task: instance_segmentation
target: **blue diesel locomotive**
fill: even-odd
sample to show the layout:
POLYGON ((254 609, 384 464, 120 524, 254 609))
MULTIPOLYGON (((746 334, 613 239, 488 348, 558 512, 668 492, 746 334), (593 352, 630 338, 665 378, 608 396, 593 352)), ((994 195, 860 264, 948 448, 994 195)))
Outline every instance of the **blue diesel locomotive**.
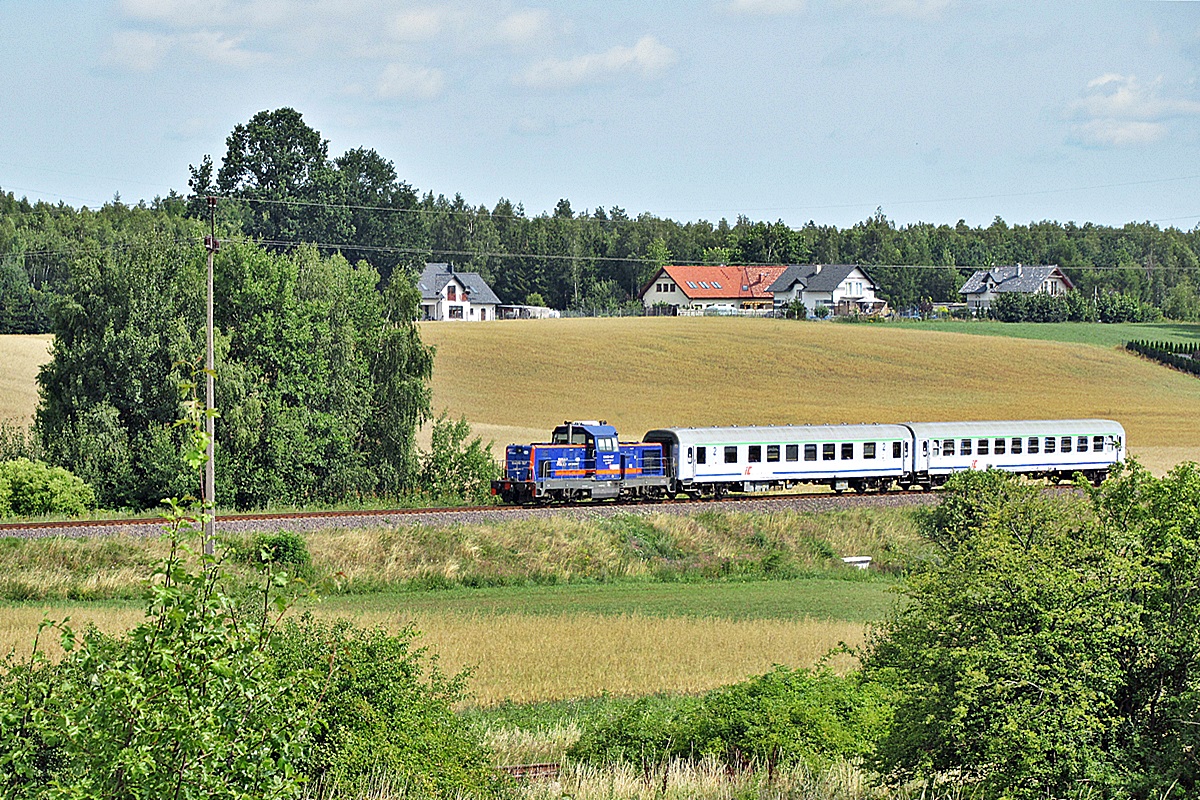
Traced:
POLYGON ((664 468, 662 445, 655 443, 619 443, 616 428, 603 421, 568 421, 554 429, 550 442, 507 446, 504 479, 492 482, 492 493, 509 503, 518 503, 628 498, 666 499, 671 481, 664 468))

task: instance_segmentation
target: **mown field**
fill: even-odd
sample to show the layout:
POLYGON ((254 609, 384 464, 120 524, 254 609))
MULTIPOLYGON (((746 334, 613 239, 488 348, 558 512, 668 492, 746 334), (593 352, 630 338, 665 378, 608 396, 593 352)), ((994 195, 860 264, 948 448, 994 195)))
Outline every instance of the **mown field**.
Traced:
POLYGON ((422 338, 438 347, 433 385, 435 410, 466 416, 476 432, 495 443, 498 454, 508 442, 539 440, 564 419, 607 419, 626 437, 637 438, 650 428, 666 426, 886 422, 925 420, 1097 417, 1117 419, 1127 428, 1130 450, 1155 472, 1164 472, 1179 461, 1200 459, 1200 381, 1125 352, 1114 343, 1114 337, 1185 338, 1200 335, 1200 326, 1168 325, 1107 326, 1099 325, 1008 326, 1000 323, 882 324, 845 324, 733 318, 630 318, 506 321, 485 325, 423 324, 422 338), (1019 338, 1031 331, 1067 341, 1019 338))
POLYGON ((38 402, 36 378, 39 367, 48 360, 51 337, 47 335, 2 335, 0 339, 0 422, 24 424, 31 420, 38 402))

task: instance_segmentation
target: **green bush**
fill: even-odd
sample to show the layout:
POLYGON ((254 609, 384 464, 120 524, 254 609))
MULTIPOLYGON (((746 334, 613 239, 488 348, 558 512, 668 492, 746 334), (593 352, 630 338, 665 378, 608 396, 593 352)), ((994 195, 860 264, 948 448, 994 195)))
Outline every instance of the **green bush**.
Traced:
POLYGON ((0 517, 8 516, 29 517, 45 515, 57 515, 78 516, 95 507, 95 495, 91 486, 65 469, 51 466, 24 458, 18 459, 0 464, 0 517))
POLYGON ((284 565, 296 568, 303 568, 311 565, 311 559, 305 539, 295 532, 282 531, 270 533, 261 533, 254 536, 249 545, 236 550, 236 557, 242 562, 255 564, 264 563, 284 565))
POLYGON ((443 413, 433 425, 431 451, 421 454, 420 489, 435 501, 450 503, 484 503, 491 499, 491 481, 500 476, 500 467, 491 456, 490 447, 479 437, 471 438, 471 431, 466 419, 452 420, 443 413))
POLYGON ((503 785, 479 739, 453 711, 452 705, 464 698, 466 674, 446 678, 425 651, 412 645, 417 633, 411 627, 394 636, 380 630, 359 630, 346 621, 324 623, 307 616, 285 624, 272 641, 271 652, 277 672, 282 675, 320 673, 324 680, 302 687, 301 707, 314 708, 310 747, 298 766, 321 790, 357 796, 380 778, 403 789, 406 796, 430 798, 487 797, 497 793, 503 785))

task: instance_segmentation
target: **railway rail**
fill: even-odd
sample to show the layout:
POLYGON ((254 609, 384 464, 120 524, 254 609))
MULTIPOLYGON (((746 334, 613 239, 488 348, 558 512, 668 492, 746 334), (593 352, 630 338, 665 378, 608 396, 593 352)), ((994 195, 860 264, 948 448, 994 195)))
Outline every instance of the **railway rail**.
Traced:
MULTIPOLYGON (((563 515, 589 517, 603 517, 626 513, 691 513, 701 508, 753 511, 828 511, 859 507, 924 505, 937 501, 938 493, 890 491, 890 492, 840 495, 824 492, 731 496, 716 500, 671 500, 659 502, 598 502, 573 505, 519 506, 488 505, 484 506, 229 514, 218 515, 216 527, 219 532, 253 532, 286 529, 299 532, 323 529, 486 521, 563 515)), ((0 522, 0 537, 75 537, 123 534, 155 536, 165 522, 161 518, 144 517, 123 519, 0 522)))
POLYGON ((558 778, 560 771, 560 763, 538 763, 534 764, 500 766, 499 770, 518 780, 530 781, 537 780, 552 780, 558 778))

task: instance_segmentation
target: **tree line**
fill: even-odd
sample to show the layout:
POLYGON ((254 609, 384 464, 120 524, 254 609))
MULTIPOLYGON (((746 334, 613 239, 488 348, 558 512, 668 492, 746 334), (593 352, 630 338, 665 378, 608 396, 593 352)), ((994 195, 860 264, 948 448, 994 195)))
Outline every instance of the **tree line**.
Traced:
POLYGON ((331 157, 327 141, 292 108, 261 112, 232 130, 219 163, 206 154, 189 168, 188 191, 129 207, 117 198, 96 210, 24 200, 0 191, 0 332, 43 332, 50 329, 50 307, 65 285, 68 262, 80 253, 117 247, 131 235, 153 230, 180 241, 201 238, 208 216, 206 196, 219 196, 219 236, 255 240, 271 251, 286 251, 305 243, 372 265, 386 284, 397 270, 413 277, 426 260, 447 261, 484 276, 504 302, 523 303, 533 294, 556 308, 614 308, 633 301, 660 266, 670 263, 754 264, 853 263, 867 265, 893 309, 958 300, 957 290, 974 269, 1015 263, 1060 265, 1084 296, 1121 293, 1177 319, 1200 320, 1200 227, 1188 231, 1137 221, 1118 227, 1052 220, 1010 225, 998 217, 988 226, 928 222, 899 225, 880 211, 846 229, 811 221, 800 227, 752 219, 679 221, 611 206, 578 211, 564 198, 552 211, 534 215, 506 197, 490 206, 417 189, 398 176, 393 163, 366 146, 331 157))

